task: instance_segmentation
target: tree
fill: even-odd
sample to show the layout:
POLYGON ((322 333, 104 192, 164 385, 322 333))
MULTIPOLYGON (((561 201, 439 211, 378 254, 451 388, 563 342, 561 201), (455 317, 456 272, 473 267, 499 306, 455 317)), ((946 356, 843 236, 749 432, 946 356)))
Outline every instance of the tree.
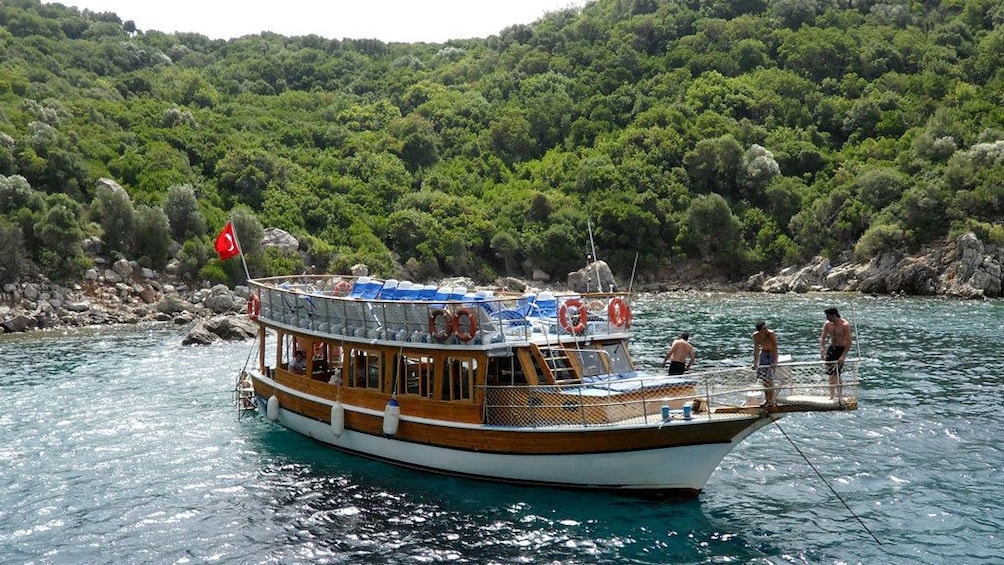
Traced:
POLYGON ((161 208, 141 205, 136 208, 135 223, 135 237, 133 251, 139 258, 140 263, 158 269, 164 266, 167 261, 171 237, 168 217, 161 208))
POLYGON ((23 235, 19 226, 11 225, 0 220, 0 255, 6 259, 0 262, 0 284, 15 283, 23 272, 23 266, 27 260, 26 252, 23 235))
POLYGON ((206 233, 205 220, 199 208, 194 189, 191 185, 186 184, 172 186, 168 189, 166 198, 163 204, 163 210, 169 222, 171 236, 177 241, 182 242, 189 237, 202 235, 206 233))
POLYGON ((701 195, 693 199, 685 215, 685 229, 681 235, 685 244, 696 251, 701 258, 714 264, 724 266, 731 264, 736 268, 735 260, 741 257, 741 223, 733 214, 728 204, 722 196, 714 193, 707 195, 701 195))
POLYGON ((131 249, 134 235, 135 223, 135 214, 131 199, 122 187, 105 183, 100 185, 97 190, 90 209, 91 216, 99 222, 103 231, 103 241, 107 250, 124 254, 131 249))

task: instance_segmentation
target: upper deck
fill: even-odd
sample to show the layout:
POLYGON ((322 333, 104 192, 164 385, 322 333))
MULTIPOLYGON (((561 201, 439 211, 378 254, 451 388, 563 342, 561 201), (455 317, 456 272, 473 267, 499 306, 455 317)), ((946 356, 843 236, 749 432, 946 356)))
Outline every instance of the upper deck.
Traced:
POLYGON ((497 293, 493 291, 469 291, 465 287, 444 288, 401 281, 330 275, 257 279, 249 282, 255 293, 249 311, 257 316, 259 322, 272 327, 320 337, 373 344, 383 343, 435 348, 456 347, 488 350, 531 343, 550 344, 599 338, 622 339, 629 337, 632 316, 627 293, 556 294, 546 291, 537 294, 497 293))

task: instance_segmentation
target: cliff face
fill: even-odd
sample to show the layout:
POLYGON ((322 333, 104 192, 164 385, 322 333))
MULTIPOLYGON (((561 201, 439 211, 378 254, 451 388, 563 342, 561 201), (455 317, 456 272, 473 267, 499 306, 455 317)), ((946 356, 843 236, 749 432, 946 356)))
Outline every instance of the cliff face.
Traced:
POLYGON ((891 252, 880 255, 865 263, 845 263, 833 266, 827 258, 818 258, 805 267, 784 269, 779 275, 768 278, 762 273, 749 278, 743 286, 745 290, 775 293, 821 291, 819 290, 853 291, 875 294, 939 295, 971 299, 977 298, 1000 297, 1002 289, 1002 265, 1004 261, 1004 248, 994 245, 986 245, 972 233, 966 233, 943 247, 929 249, 919 256, 908 256, 902 253, 891 252))

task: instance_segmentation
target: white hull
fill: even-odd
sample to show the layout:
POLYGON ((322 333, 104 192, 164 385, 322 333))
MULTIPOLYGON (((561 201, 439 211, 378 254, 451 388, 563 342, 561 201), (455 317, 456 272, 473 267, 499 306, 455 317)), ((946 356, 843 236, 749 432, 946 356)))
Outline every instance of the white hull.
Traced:
MULTIPOLYGON (((447 474, 495 481, 582 489, 697 492, 701 490, 721 460, 746 437, 770 421, 762 417, 730 442, 594 454, 544 455, 501 454, 451 449, 408 442, 392 438, 346 430, 336 437, 330 425, 280 408, 277 423, 293 431, 336 449, 405 466, 447 474)), ((259 399, 263 414, 265 400, 259 399)), ((665 433, 674 433, 668 426, 665 433)), ((703 425, 696 422, 686 425, 703 425)))

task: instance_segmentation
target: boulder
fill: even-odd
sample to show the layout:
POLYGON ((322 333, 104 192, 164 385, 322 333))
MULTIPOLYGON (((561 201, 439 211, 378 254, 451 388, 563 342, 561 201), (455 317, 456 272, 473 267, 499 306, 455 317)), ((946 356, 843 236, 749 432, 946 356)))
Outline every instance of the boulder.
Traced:
POLYGON ((6 332, 17 333, 25 331, 38 325, 35 319, 23 314, 19 314, 1 324, 0 324, 6 332))
POLYGON ((254 337, 257 332, 257 325, 246 318, 240 317, 218 316, 209 320, 201 322, 194 327, 183 340, 182 344, 209 344, 219 339, 228 340, 242 340, 254 337))
POLYGON ((600 260, 591 263, 585 267, 575 272, 569 273, 567 283, 570 289, 577 292, 608 292, 616 288, 616 282, 611 270, 605 261, 600 260))
POLYGON ((167 314, 176 314, 185 311, 191 311, 195 309, 194 305, 185 300, 178 295, 167 295, 157 303, 156 308, 157 311, 167 314))
POLYGON ((218 284, 211 288, 202 300, 202 304, 207 308, 217 314, 221 314, 229 311, 233 309, 235 304, 234 295, 226 285, 218 284))
POLYGON ((295 254, 299 248, 299 243, 297 239, 289 233, 278 228, 271 227, 265 229, 261 241, 262 248, 271 247, 278 248, 281 252, 288 255, 295 254))
POLYGON ((125 259, 119 259, 112 265, 112 270, 124 279, 131 277, 134 270, 130 262, 125 259))

